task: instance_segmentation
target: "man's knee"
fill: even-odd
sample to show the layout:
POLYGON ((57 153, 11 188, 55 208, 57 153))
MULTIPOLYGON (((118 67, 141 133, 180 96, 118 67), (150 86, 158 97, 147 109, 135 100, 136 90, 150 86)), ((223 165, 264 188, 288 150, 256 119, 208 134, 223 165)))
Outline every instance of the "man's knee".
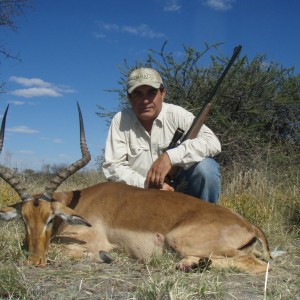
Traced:
POLYGON ((188 188, 187 193, 198 198, 201 198, 202 200, 214 203, 218 202, 219 195, 220 191, 220 170, 219 165, 214 159, 210 158, 206 158, 189 169, 187 171, 186 177, 188 184, 188 188))
POLYGON ((203 160, 195 165, 191 175, 193 176, 200 177, 204 179, 211 180, 219 179, 220 175, 220 170, 219 165, 214 159, 210 158, 207 158, 203 160))

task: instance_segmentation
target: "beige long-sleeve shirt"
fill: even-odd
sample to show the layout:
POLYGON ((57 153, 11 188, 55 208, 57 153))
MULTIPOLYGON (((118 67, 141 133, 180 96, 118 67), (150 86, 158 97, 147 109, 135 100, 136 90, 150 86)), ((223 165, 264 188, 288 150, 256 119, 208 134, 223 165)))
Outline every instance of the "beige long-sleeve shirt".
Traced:
MULTIPOLYGON (((103 171, 106 178, 113 181, 124 182, 130 185, 141 187, 145 187, 145 182, 148 171, 153 163, 163 152, 168 146, 175 132, 178 127, 187 132, 194 119, 194 115, 179 106, 163 103, 162 110, 154 122, 151 131, 151 135, 146 131, 130 108, 116 114, 113 118, 110 127, 106 143, 103 171)), ((221 146, 219 140, 215 135, 207 126, 203 125, 196 139, 183 141, 178 147, 166 151, 172 164, 180 166, 186 169, 207 157, 212 157, 221 152, 221 146)))

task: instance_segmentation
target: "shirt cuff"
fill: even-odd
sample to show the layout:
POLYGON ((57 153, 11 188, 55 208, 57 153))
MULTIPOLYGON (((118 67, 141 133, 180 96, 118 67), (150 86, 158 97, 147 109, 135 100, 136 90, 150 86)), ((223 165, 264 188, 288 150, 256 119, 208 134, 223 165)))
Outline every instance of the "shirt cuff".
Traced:
POLYGON ((183 162, 182 161, 180 154, 178 150, 178 148, 175 148, 171 149, 166 151, 166 152, 168 155, 173 166, 174 165, 178 165, 183 162))

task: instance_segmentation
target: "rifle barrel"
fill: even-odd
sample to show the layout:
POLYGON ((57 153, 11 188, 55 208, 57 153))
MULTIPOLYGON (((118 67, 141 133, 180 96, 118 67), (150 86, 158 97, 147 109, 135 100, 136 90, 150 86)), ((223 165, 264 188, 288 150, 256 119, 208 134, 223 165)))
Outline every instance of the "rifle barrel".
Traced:
MULTIPOLYGON (((211 91, 208 97, 199 113, 195 118, 191 126, 187 132, 181 140, 181 143, 186 140, 195 138, 199 132, 208 114, 211 107, 211 102, 218 89, 227 73, 242 49, 241 45, 234 47, 234 52, 226 67, 223 71, 217 82, 211 91)), ((173 166, 170 171, 166 177, 166 181, 171 185, 173 185, 174 181, 178 175, 178 174, 182 168, 177 166, 173 166)), ((171 149, 177 146, 178 137, 183 134, 183 129, 178 128, 169 146, 166 150, 171 149)))
MULTIPOLYGON (((234 48, 234 52, 231 58, 226 67, 223 71, 217 82, 211 91, 201 110, 195 118, 193 123, 183 138, 181 142, 185 141, 186 139, 190 139, 190 135, 199 119, 204 119, 202 118, 201 117, 205 112, 205 119, 208 114, 208 110, 210 109, 212 99, 216 93, 224 78, 228 72, 230 68, 239 54, 243 46, 239 45, 234 48)), ((203 120, 202 124, 198 127, 200 132, 201 127, 204 122, 204 120, 203 120)))

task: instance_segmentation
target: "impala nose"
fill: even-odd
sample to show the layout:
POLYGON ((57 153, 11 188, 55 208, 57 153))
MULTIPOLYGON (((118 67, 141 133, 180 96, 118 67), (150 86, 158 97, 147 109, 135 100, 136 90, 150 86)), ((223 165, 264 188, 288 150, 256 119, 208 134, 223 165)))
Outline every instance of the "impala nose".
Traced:
POLYGON ((29 256, 27 261, 29 265, 31 265, 39 267, 45 267, 46 263, 46 259, 42 257, 34 256, 36 255, 33 255, 29 256))

